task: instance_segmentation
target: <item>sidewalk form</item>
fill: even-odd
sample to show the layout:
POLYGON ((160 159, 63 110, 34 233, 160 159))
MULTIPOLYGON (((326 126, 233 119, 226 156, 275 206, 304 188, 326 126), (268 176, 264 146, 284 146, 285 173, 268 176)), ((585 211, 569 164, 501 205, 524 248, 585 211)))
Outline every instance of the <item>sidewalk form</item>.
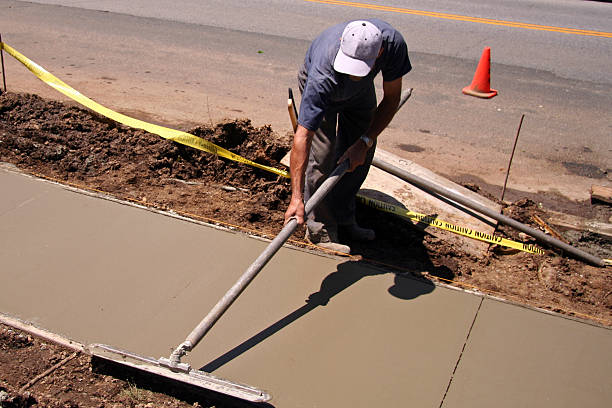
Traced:
MULTIPOLYGON (((270 391, 274 407, 519 407, 602 407, 612 402, 612 330, 481 296, 396 275, 364 263, 316 255, 286 246, 278 253, 186 360, 193 366, 270 391)), ((29 322, 83 344, 104 343, 156 358, 169 355, 265 247, 266 241, 128 205, 0 168, 0 312, 29 322)))

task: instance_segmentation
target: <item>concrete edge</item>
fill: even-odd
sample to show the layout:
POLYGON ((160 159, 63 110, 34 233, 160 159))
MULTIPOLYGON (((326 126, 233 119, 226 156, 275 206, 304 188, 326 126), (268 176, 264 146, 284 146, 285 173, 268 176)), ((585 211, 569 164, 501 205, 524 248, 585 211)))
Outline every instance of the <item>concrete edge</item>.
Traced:
MULTIPOLYGON (((0 162, 0 170, 6 171, 28 177, 32 179, 56 185, 69 191, 80 194, 113 202, 135 208, 141 209, 161 215, 203 226, 210 227, 222 231, 245 235, 250 238, 269 243, 270 239, 256 235, 234 228, 209 223, 181 215, 175 212, 161 210, 133 202, 119 199, 109 194, 85 190, 27 173, 16 166, 5 162, 0 162)), ((543 308, 520 303, 512 300, 482 292, 476 289, 467 289, 439 281, 435 276, 431 276, 431 280, 419 277, 407 272, 402 273, 397 271, 393 271, 391 266, 379 265, 363 260, 370 267, 383 271, 395 274, 422 282, 428 282, 436 286, 457 291, 487 299, 499 301, 504 303, 521 307, 529 310, 563 318, 581 323, 612 330, 612 328, 595 321, 548 310, 543 308)), ((282 247, 336 260, 356 260, 348 256, 339 256, 315 249, 304 248, 288 244, 282 247)), ((0 311, 0 316, 5 315, 0 311)))
POLYGON ((39 327, 31 323, 8 315, 4 313, 0 312, 0 323, 5 325, 25 332, 29 334, 54 343, 61 346, 68 348, 77 352, 87 353, 86 346, 82 344, 60 335, 39 327))
MULTIPOLYGON (((92 191, 77 187, 33 174, 27 172, 10 163, 0 162, 0 169, 12 173, 50 184, 56 185, 66 190, 79 194, 109 201, 130 207, 136 208, 179 220, 216 229, 222 231, 238 234, 242 234, 250 238, 269 243, 272 239, 244 230, 221 224, 217 224, 200 220, 183 215, 171 210, 167 211, 145 205, 132 201, 120 199, 109 193, 92 191)), ((287 243, 282 247, 333 259, 351 259, 350 256, 343 256, 332 253, 325 252, 324 250, 305 248, 287 243)))
MULTIPOLYGON (((486 300, 491 300, 515 306, 532 311, 541 313, 556 317, 558 317, 578 323, 580 323, 595 327, 606 329, 612 331, 612 326, 607 326, 600 322, 605 320, 600 319, 593 316, 594 320, 590 320, 576 316, 569 315, 556 312, 539 307, 529 305, 520 303, 514 301, 491 295, 483 294, 486 300)), ((568 311, 568 313, 578 313, 576 312, 568 311)))

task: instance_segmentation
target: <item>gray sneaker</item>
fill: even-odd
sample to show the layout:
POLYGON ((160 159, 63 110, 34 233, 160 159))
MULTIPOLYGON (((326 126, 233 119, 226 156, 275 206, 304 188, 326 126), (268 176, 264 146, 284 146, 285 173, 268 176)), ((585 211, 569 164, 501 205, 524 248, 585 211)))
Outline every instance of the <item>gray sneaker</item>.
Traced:
POLYGON ((311 243, 326 249, 347 254, 350 254, 350 246, 342 244, 338 242, 337 233, 331 229, 329 230, 323 227, 319 228, 313 232, 310 227, 306 229, 306 240, 311 243))

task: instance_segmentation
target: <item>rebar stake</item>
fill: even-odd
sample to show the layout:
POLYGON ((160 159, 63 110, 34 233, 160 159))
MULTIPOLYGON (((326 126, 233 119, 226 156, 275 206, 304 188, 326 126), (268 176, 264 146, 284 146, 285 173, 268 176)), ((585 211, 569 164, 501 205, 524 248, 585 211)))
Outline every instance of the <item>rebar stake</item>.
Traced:
POLYGON ((507 182, 508 180, 510 169, 515 151, 518 139, 522 125, 525 115, 526 114, 522 114, 518 128, 516 134, 512 151, 508 166, 501 196, 500 200, 503 202, 505 194, 507 182))
MULTIPOLYGON (((3 84, 4 92, 6 92, 6 88, 5 71, 4 61, 3 54, 4 47, 1 34, 0 35, 0 59, 2 68, 2 72, 3 84)), ((0 93, 1 95, 1 91, 0 93)))
MULTIPOLYGON (((513 147, 508 166, 503 187, 500 200, 502 208, 501 207, 500 214, 503 214, 503 202, 505 195, 508 178, 515 151, 515 150, 525 114, 522 114, 516 134, 513 147)), ((497 233, 499 229, 499 221, 497 221, 494 230, 493 234, 497 233)), ((491 244, 488 249, 491 249, 491 244)))

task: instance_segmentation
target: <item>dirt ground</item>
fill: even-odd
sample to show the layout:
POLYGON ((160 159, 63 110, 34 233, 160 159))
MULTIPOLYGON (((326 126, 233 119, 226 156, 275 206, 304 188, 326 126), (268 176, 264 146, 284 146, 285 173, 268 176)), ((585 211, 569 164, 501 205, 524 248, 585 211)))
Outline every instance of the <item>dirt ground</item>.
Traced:
MULTIPOLYGON (((139 130, 131 129, 75 106, 42 99, 35 95, 6 93, 0 96, 0 162, 12 163, 23 171, 87 189, 100 191, 124 199, 218 224, 236 226, 251 233, 271 237, 280 230, 291 190, 288 180, 264 171, 228 161, 139 130)), ((361 205, 358 209, 359 223, 376 231, 377 241, 366 244, 348 241, 355 255, 369 262, 385 265, 398 273, 413 273, 418 277, 475 290, 520 303, 590 320, 596 324, 612 326, 612 268, 597 268, 569 258, 548 247, 544 256, 491 248, 487 256, 479 259, 405 221, 361 205)), ((71 351, 0 325, 0 407, 91 407, 232 406, 226 402, 220 404, 201 399, 175 398, 146 390, 137 383, 108 376, 96 370, 85 355, 77 355, 30 387, 28 381, 71 355, 71 351)), ((268 126, 254 128, 248 119, 234 119, 185 130, 259 163, 281 168, 280 160, 290 148, 291 134, 279 135, 268 126)), ((525 197, 504 207, 504 214, 537 228, 532 215, 547 219, 547 209, 564 210, 608 223, 612 212, 609 205, 599 203, 577 203, 561 205, 557 197, 525 197)), ((560 231, 570 243, 600 257, 612 258, 610 239, 586 232, 560 231)), ((519 241, 528 237, 502 226, 498 234, 519 241)), ((491 198, 486 188, 463 180, 453 180, 491 198)), ((294 244, 303 246, 303 228, 294 235, 294 244)))

